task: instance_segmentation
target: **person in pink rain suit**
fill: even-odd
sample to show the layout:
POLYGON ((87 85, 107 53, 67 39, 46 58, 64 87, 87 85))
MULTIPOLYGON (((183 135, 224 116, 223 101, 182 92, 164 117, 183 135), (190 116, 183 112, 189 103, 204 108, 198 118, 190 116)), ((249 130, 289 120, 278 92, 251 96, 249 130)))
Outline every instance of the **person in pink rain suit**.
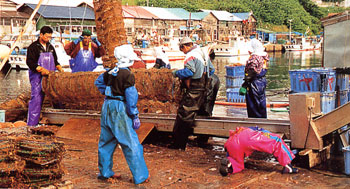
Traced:
POLYGON ((284 166, 282 173, 297 173, 298 169, 292 167, 291 162, 295 157, 291 150, 289 148, 279 136, 271 132, 258 127, 239 127, 234 130, 230 130, 230 134, 229 138, 224 145, 224 147, 227 152, 227 157, 222 159, 221 162, 220 168, 219 170, 222 176, 226 176, 230 174, 241 172, 244 168, 244 158, 249 156, 255 151, 265 152, 271 154, 273 154, 281 165, 284 166))

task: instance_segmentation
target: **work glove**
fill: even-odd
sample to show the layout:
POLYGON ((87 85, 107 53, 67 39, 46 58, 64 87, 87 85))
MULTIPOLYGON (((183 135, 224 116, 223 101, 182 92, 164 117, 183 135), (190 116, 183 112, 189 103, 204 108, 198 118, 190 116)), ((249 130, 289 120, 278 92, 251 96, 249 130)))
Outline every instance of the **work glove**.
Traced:
POLYGON ((81 40, 82 42, 84 38, 83 36, 80 36, 80 37, 75 40, 74 39, 74 44, 78 44, 81 40))
POLYGON ((50 72, 46 69, 40 66, 39 66, 35 69, 40 73, 42 74, 40 75, 49 75, 50 72))
POLYGON ((173 77, 177 77, 176 74, 177 70, 173 70, 172 73, 173 77))
POLYGON ((239 90, 239 95, 243 96, 246 95, 247 91, 247 88, 246 88, 242 86, 239 90))
POLYGON ((59 72, 64 72, 64 71, 61 65, 57 65, 56 67, 59 72))
POLYGON ((139 128, 141 124, 138 116, 134 116, 136 117, 133 119, 133 125, 132 126, 134 130, 140 129, 139 128))
POLYGON ((101 44, 95 36, 94 38, 93 36, 92 41, 97 44, 98 47, 102 45, 101 44))
POLYGON ((248 83, 249 82, 245 81, 244 82, 239 90, 239 95, 243 95, 242 96, 246 95, 247 91, 248 83))

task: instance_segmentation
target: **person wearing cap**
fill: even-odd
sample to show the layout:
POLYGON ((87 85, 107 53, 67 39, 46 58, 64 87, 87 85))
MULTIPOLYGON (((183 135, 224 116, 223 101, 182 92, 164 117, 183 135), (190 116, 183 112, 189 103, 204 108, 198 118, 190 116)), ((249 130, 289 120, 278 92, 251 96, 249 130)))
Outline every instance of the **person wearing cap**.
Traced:
POLYGON ((100 42, 95 38, 91 38, 92 34, 90 30, 85 29, 80 37, 74 41, 67 44, 66 44, 64 48, 67 54, 71 57, 70 62, 70 67, 72 71, 72 73, 77 72, 92 71, 96 68, 98 64, 95 60, 95 58, 99 58, 105 54, 105 51, 102 46, 100 42))
POLYGON ((208 52, 204 52, 199 46, 193 44, 192 40, 188 37, 184 37, 180 42, 180 50, 186 54, 184 61, 184 68, 179 70, 173 70, 173 76, 178 77, 181 81, 181 86, 183 91, 183 95, 179 103, 178 109, 173 131, 174 139, 173 143, 170 147, 174 149, 181 149, 185 150, 189 135, 193 133, 194 121, 200 109, 205 101, 206 96, 210 83, 210 79, 209 75, 213 74, 215 70, 208 56, 208 52))
POLYGON ((117 179, 121 177, 120 174, 113 172, 113 154, 118 144, 121 146, 125 158, 128 164, 130 170, 133 176, 133 180, 136 185, 148 181, 149 173, 143 155, 143 148, 139 141, 138 137, 135 131, 141 126, 141 124, 138 116, 139 112, 137 108, 138 94, 137 90, 135 87, 135 75, 130 71, 129 67, 133 65, 134 61, 138 59, 131 45, 122 45, 115 48, 114 53, 115 56, 118 61, 115 67, 99 75, 94 84, 105 97, 101 112, 101 129, 98 147, 98 162, 99 172, 98 179, 104 180, 111 178, 117 179))
POLYGON ((239 91, 240 95, 246 95, 246 101, 247 111, 248 117, 253 118, 267 118, 266 105, 266 98, 265 91, 267 83, 265 76, 267 72, 267 64, 269 60, 268 54, 264 50, 263 44, 254 37, 250 42, 250 49, 249 47, 250 56, 246 64, 245 69, 245 73, 244 82, 241 87, 239 91))
POLYGON ((40 29, 40 34, 38 40, 34 42, 28 47, 27 54, 26 63, 29 68, 29 78, 31 86, 31 98, 28 107, 27 126, 37 126, 39 122, 40 116, 44 95, 42 88, 41 81, 43 76, 47 76, 51 72, 55 71, 56 69, 61 72, 63 72, 63 70, 57 59, 57 55, 55 50, 53 46, 49 41, 51 40, 53 31, 49 26, 45 26, 40 29))
POLYGON ((298 169, 293 167, 291 163, 295 156, 289 148, 281 138, 281 137, 264 129, 254 126, 256 127, 237 127, 236 130, 229 130, 230 134, 229 138, 224 145, 225 151, 227 152, 227 156, 221 160, 219 171, 222 176, 227 176, 228 174, 232 174, 240 172, 244 169, 244 161, 245 157, 248 157, 255 151, 265 152, 273 155, 283 167, 282 173, 288 173, 290 174, 298 172, 298 169))

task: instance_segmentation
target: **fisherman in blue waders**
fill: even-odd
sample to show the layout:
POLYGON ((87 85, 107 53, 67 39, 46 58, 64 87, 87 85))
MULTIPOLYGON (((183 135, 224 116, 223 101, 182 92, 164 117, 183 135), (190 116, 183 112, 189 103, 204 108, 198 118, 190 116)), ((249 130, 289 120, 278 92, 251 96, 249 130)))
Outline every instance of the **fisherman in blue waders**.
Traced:
POLYGON ((29 102, 28 110, 27 125, 30 126, 37 126, 39 122, 42 105, 43 100, 44 96, 42 89, 41 81, 43 76, 47 76, 51 71, 60 70, 58 71, 63 72, 62 66, 58 63, 56 51, 49 41, 52 39, 52 35, 53 31, 50 27, 46 26, 41 28, 40 33, 38 40, 34 42, 28 47, 27 54, 26 63, 29 68, 29 78, 31 86, 31 98, 29 102))
POLYGON ((105 52, 99 41, 95 38, 91 38, 92 33, 90 32, 92 31, 85 29, 87 30, 83 30, 82 34, 79 38, 74 41, 67 44, 64 48, 66 52, 70 57, 71 55, 70 63, 70 67, 72 71, 72 73, 77 72, 93 71, 98 65, 98 64, 95 60, 95 58, 99 58, 105 54, 105 52))
POLYGON ((134 183, 139 184, 144 182, 148 182, 149 174, 143 155, 143 148, 139 141, 138 137, 135 130, 139 128, 141 124, 138 116, 139 112, 137 108, 138 94, 137 90, 135 87, 135 79, 134 74, 130 71, 129 67, 133 65, 134 60, 138 59, 131 46, 132 45, 122 45, 115 48, 114 54, 118 61, 115 68, 108 70, 96 79, 95 84, 101 93, 106 96, 101 111, 101 130, 98 148, 98 166, 100 171, 98 179, 104 180, 110 178, 118 179, 122 175, 112 172, 113 164, 113 154, 118 144, 120 145, 133 177, 134 183))
POLYGON ((246 96, 246 102, 248 117, 253 118, 267 118, 266 105, 266 98, 265 91, 267 83, 265 75, 267 71, 267 62, 269 61, 268 54, 264 50, 263 44, 254 37, 250 42, 251 47, 249 51, 251 55, 246 64, 245 69, 245 75, 244 82, 241 87, 239 93, 246 96))

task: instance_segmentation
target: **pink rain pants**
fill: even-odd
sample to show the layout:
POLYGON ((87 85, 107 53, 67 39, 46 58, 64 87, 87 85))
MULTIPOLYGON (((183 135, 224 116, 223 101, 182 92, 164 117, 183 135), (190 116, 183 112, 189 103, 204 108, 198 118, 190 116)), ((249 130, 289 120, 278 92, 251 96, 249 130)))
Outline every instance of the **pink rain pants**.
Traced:
POLYGON ((249 157, 254 150, 268 153, 274 155, 282 166, 289 164, 295 157, 289 148, 279 136, 268 131, 264 130, 260 131, 256 131, 249 128, 242 127, 238 127, 235 131, 230 129, 230 136, 224 146, 228 153, 228 158, 232 165, 233 173, 241 172, 244 168, 244 157, 249 157))

